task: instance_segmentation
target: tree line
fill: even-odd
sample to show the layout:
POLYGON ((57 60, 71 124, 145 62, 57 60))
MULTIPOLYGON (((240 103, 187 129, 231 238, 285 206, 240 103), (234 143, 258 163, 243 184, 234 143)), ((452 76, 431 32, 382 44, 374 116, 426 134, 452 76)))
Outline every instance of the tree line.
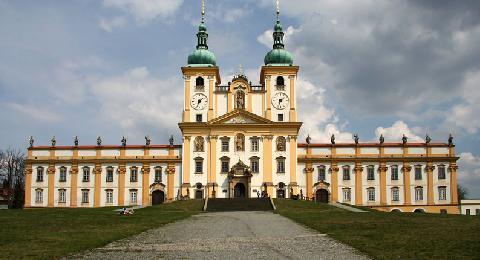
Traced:
POLYGON ((26 157, 24 153, 16 149, 10 148, 6 150, 0 150, 0 186, 4 191, 3 197, 6 197, 8 204, 8 208, 23 208, 24 202, 25 180, 25 161, 26 157))

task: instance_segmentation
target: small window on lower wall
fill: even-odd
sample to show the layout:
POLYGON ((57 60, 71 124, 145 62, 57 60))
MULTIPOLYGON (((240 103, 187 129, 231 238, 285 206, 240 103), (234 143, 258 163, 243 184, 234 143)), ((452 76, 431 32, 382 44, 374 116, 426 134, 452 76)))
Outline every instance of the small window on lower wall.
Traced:
POLYGON ((137 204, 138 192, 136 189, 131 189, 130 192, 130 203, 134 205, 136 205, 137 204))
POLYGON ((476 215, 479 216, 480 214, 480 209, 476 209, 475 212, 476 210, 476 215))
POLYGON ((374 202, 375 200, 375 188, 372 187, 367 189, 368 201, 370 202, 374 202))
POLYGON ((399 201, 399 188, 397 187, 393 187, 391 190, 392 201, 397 202, 399 201))
POLYGON ((35 203, 43 203, 43 190, 41 189, 36 189, 36 194, 35 192, 36 196, 35 199, 35 203))
POLYGON ((440 209, 440 213, 443 214, 447 214, 447 209, 440 209))
POLYGON ((107 189, 106 192, 106 203, 108 204, 112 204, 113 202, 113 190, 111 189, 107 189))
POLYGON ((224 156, 220 158, 221 162, 221 173, 225 174, 229 172, 230 168, 229 166, 230 158, 226 156, 224 156))
POLYGON ((444 186, 439 186, 438 188, 439 200, 446 200, 447 196, 447 195, 446 192, 447 194, 446 187, 444 186))
POLYGON ((415 190, 415 200, 418 201, 423 201, 423 187, 416 187, 415 190))
POLYGON ((89 203, 89 190, 87 189, 82 189, 82 203, 89 203))
POLYGON ((466 209, 466 215, 470 215, 470 209, 466 209))
POLYGON ((66 190, 64 189, 59 189, 58 192, 58 202, 61 203, 66 203, 66 190))
POLYGON ((351 200, 351 189, 349 188, 344 188, 343 191, 343 201, 346 202, 350 202, 351 200))

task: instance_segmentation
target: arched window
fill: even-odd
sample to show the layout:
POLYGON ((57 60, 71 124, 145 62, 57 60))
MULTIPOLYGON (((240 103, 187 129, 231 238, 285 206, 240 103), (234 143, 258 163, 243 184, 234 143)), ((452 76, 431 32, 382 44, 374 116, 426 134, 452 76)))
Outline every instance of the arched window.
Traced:
POLYGON ((60 182, 66 182, 67 174, 67 168, 64 166, 60 167, 59 183, 60 182))
POLYGON ((350 166, 347 165, 342 167, 343 171, 343 180, 350 180, 350 166))
POLYGON ((276 145, 277 151, 286 151, 286 141, 285 137, 281 136, 280 136, 278 137, 277 137, 276 141, 276 145))
POLYGON ((235 138, 235 147, 236 151, 244 151, 245 145, 245 136, 243 134, 239 133, 238 133, 235 138))
POLYGON ((195 138, 194 145, 194 151, 197 152, 204 152, 204 138, 200 136, 198 136, 195 138))
POLYGON ((204 85, 204 81, 203 77, 200 77, 200 76, 196 78, 196 87, 203 87, 204 85))
POLYGON ((279 86, 284 86, 285 84, 283 76, 278 76, 276 79, 276 85, 279 86))
POLYGON ((44 168, 40 166, 41 167, 37 167, 37 176, 36 181, 39 182, 43 182, 43 178, 44 168))

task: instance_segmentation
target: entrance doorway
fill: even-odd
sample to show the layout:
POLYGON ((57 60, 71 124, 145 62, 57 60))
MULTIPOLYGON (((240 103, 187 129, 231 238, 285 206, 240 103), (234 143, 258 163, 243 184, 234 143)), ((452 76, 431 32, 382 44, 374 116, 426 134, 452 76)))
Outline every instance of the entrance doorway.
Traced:
POLYGON ((283 189, 277 189, 277 198, 285 198, 285 190, 283 189))
POLYGON ((325 189, 319 189, 318 191, 317 189, 315 196, 316 194, 316 200, 317 202, 328 203, 329 201, 328 191, 325 189))
POLYGON ((234 187, 234 197, 237 198, 245 198, 246 196, 246 189, 244 184, 242 183, 237 183, 234 187))
POLYGON ((195 199, 203 199, 203 190, 196 190, 195 193, 195 199))
POLYGON ((163 191, 159 190, 156 190, 152 192, 152 205, 156 205, 164 203, 165 199, 165 195, 163 191))

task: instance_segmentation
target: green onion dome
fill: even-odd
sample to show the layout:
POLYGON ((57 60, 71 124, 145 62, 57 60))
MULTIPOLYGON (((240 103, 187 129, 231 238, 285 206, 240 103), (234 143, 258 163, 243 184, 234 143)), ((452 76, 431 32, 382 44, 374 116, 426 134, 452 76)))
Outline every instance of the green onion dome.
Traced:
POLYGON ((273 49, 267 53, 264 59, 265 65, 284 65, 282 66, 289 65, 287 66, 293 65, 293 57, 291 53, 285 50, 283 40, 284 34, 282 25, 278 19, 275 25, 273 34, 274 42, 273 49))
POLYGON ((188 57, 188 65, 209 65, 216 66, 216 58, 214 54, 215 53, 213 53, 207 49, 198 49, 191 53, 188 57))

